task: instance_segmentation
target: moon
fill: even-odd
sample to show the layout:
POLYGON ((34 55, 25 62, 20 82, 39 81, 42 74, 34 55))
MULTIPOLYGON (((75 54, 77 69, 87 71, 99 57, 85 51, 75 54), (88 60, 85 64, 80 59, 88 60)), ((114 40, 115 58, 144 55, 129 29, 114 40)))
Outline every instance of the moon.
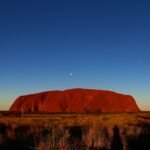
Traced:
POLYGON ((73 73, 68 74, 72 77, 73 75, 73 73))

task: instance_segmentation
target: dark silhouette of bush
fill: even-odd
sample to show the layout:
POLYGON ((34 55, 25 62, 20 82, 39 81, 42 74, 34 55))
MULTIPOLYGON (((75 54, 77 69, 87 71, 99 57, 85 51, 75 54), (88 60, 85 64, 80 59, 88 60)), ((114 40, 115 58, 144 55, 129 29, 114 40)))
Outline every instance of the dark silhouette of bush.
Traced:
POLYGON ((113 137, 111 145, 111 150, 123 150, 123 144, 120 134, 119 129, 117 125, 115 125, 113 129, 113 137))
POLYGON ((136 149, 145 150, 150 150, 150 124, 140 124, 142 125, 138 125, 142 127, 143 131, 138 137, 131 136, 127 137, 127 140, 129 147, 130 150, 138 150, 136 149))

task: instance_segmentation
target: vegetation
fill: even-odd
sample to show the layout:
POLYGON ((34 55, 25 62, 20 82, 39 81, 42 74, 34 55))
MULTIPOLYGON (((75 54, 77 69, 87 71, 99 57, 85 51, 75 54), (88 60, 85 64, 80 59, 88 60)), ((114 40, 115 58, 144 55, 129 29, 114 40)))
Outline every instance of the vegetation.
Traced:
POLYGON ((10 114, 4 113, 0 115, 0 150, 9 150, 13 149, 18 150, 150 150, 150 145, 149 141, 150 137, 150 112, 144 113, 133 113, 111 114, 22 114, 10 114))

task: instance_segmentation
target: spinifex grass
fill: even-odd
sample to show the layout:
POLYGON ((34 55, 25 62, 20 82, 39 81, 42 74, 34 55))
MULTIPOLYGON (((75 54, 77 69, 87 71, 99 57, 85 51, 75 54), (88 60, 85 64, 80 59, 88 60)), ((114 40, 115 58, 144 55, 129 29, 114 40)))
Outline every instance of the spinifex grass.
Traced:
POLYGON ((10 115, 6 116, 1 115, 0 120, 0 149, 29 150, 33 149, 40 150, 57 150, 61 149, 66 150, 75 149, 79 150, 96 149, 114 150, 112 149, 120 150, 118 149, 126 150, 130 149, 135 150, 139 149, 144 150, 148 150, 150 147, 150 145, 148 141, 150 137, 150 113, 121 113, 119 114, 26 114, 18 116, 14 116, 10 115))

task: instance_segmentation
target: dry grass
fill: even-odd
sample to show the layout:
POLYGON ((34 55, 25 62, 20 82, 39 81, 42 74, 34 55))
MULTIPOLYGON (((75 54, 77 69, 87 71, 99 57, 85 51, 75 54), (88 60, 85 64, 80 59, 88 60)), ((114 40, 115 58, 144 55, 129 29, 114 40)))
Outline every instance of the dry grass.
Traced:
MULTIPOLYGON (((117 143, 120 139, 120 148, 122 143, 122 150, 128 150, 132 145, 132 150, 134 150, 134 143, 129 142, 136 140, 140 143, 138 140, 141 135, 145 135, 145 137, 150 134, 150 113, 124 113, 122 114, 42 114, 44 115, 38 114, 25 114, 22 116, 6 116, 0 115, 0 149, 4 148, 4 145, 11 141, 22 139, 24 147, 20 147, 21 145, 15 148, 24 150, 22 149, 29 150, 27 149, 46 150, 72 150, 70 149, 81 150, 79 149, 85 150, 95 148, 103 150, 109 150, 114 149, 111 147, 115 147, 115 140, 117 143)), ((147 149, 140 149, 143 150, 149 150, 147 149)), ((119 146, 118 148, 115 150, 119 150, 119 146)))
POLYGON ((8 124, 12 124, 31 125, 37 124, 41 125, 42 124, 59 123, 66 124, 70 126, 73 125, 83 125, 89 123, 87 124, 92 124, 97 121, 98 122, 102 122, 105 124, 110 126, 115 124, 119 125, 123 125, 129 123, 136 124, 141 122, 144 123, 150 123, 150 113, 123 113, 121 114, 46 114, 41 115, 39 114, 35 115, 29 114, 25 114, 21 117, 22 116, 0 116, 0 123, 8 124))

